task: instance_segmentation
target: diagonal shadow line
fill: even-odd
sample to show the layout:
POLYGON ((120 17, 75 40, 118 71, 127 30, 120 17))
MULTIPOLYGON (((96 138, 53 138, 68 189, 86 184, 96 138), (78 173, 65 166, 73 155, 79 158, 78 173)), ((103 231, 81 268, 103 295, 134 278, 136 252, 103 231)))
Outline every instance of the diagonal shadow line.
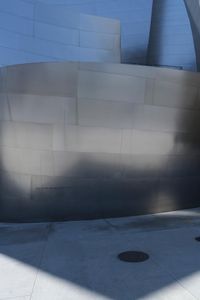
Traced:
MULTIPOLYGON (((147 219, 144 227, 145 218, 141 221, 143 222, 125 219, 123 221, 114 232, 111 227, 106 222, 104 227, 101 222, 95 221, 71 222, 48 224, 40 224, 8 225, 1 229, 0 234, 0 254, 37 269, 41 272, 58 278, 65 282, 80 287, 80 292, 87 290, 97 295, 102 295, 111 299, 128 299, 136 295, 134 299, 139 299, 159 291, 174 283, 199 272, 200 266, 199 259, 188 266, 188 262, 192 262, 193 258, 188 259, 188 254, 191 254, 191 249, 197 250, 196 245, 191 242, 189 248, 183 251, 179 249, 174 253, 175 257, 182 255, 181 261, 177 261, 176 269, 182 266, 179 264, 185 261, 188 268, 181 268, 179 274, 175 274, 165 267, 157 273, 157 269, 154 263, 156 260, 153 252, 159 251, 159 242, 161 245, 165 239, 155 242, 155 237, 158 236, 173 235, 173 231, 181 230, 189 222, 192 229, 194 219, 200 223, 198 213, 195 218, 186 215, 182 216, 156 215, 151 219, 147 219), (124 250, 133 246, 141 250, 145 248, 151 249, 152 253, 149 261, 141 265, 125 264, 117 260, 118 251, 124 250), (139 234, 133 234, 136 225, 142 229, 139 234), (174 230, 163 230, 173 223, 175 224, 174 230), (96 280, 92 280, 92 276, 96 277, 96 280), (149 233, 144 229, 148 227, 149 233), (146 242, 143 242, 145 236, 146 242), (134 290, 137 286, 138 290, 134 290)), ((188 236, 192 241, 194 232, 190 231, 188 236)), ((158 269, 163 265, 158 262, 158 269)))

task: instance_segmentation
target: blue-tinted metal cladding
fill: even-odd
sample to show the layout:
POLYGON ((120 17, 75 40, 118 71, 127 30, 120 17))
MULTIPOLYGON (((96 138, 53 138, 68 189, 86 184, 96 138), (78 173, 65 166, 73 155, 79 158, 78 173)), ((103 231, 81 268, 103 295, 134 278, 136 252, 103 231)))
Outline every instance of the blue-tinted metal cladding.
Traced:
POLYGON ((200 24, 199 20, 200 12, 200 2, 197 0, 194 1, 184 0, 185 4, 188 14, 191 26, 193 37, 196 55, 196 58, 197 70, 200 71, 200 24))
POLYGON ((13 9, 13 0, 6 1, 2 0, 0 4, 0 65, 6 66, 7 65, 38 62, 61 61, 65 60, 72 61, 99 61, 120 62, 120 22, 116 20, 85 14, 71 12, 70 10, 59 5, 49 5, 38 3, 33 4, 20 1, 19 6, 16 2, 13 9), (8 11, 10 6, 13 11, 23 11, 25 14, 25 6, 35 10, 34 18, 20 16, 16 16, 13 12, 11 14, 5 13, 6 8, 8 11))
POLYGON ((122 48, 122 61, 132 63, 145 63, 149 34, 151 18, 152 0, 125 0, 121 1, 105 0, 95 0, 61 1, 57 0, 33 1, 9 0, 0 0, 0 65, 9 65, 22 63, 66 60, 99 61, 120 62, 120 53, 117 48, 120 43, 120 26, 119 22, 110 18, 119 20, 122 26, 122 38, 121 42, 122 48))
POLYGON ((200 140, 200 101, 199 97, 200 75, 188 72, 131 65, 63 62, 61 63, 43 63, 12 66, 0 69, 0 170, 0 221, 21 221, 61 220, 112 217, 151 213, 198 206, 200 202, 200 140))
MULTIPOLYGON (((196 70, 196 58, 192 33, 187 11, 184 4, 184 0, 154 0, 153 5, 151 25, 148 52, 148 56, 147 63, 151 65, 158 66, 169 66, 192 71, 196 70)), ((189 1, 190 3, 199 2, 195 0, 189 1)))

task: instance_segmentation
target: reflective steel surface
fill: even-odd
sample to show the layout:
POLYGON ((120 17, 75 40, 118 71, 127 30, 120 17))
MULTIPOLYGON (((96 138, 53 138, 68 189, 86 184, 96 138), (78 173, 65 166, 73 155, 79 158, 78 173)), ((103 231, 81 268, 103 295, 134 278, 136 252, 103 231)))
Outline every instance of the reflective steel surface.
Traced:
POLYGON ((128 65, 112 64, 56 62, 11 66, 0 69, 0 184, 0 221, 28 221, 80 219, 110 217, 151 213, 200 206, 200 141, 200 100, 199 96, 200 74, 167 69, 128 65))
MULTIPOLYGON (((43 0, 39 1, 29 0, 0 0, 0 66, 10 65, 22 63, 67 60, 120 62, 120 43, 122 47, 121 58, 123 62, 132 63, 145 64, 146 60, 151 20, 152 6, 153 0, 130 0, 117 1, 109 0, 43 0)), ((185 31, 184 39, 188 41, 185 31)))
POLYGON ((0 47, 0 66, 6 66, 16 64, 39 62, 60 61, 66 60, 71 61, 119 62, 121 61, 120 36, 120 24, 119 20, 112 19, 76 12, 63 5, 51 5, 37 2, 33 3, 25 3, 21 1, 16 1, 0 0, 0 36, 1 40, 0 47), (25 10, 29 7, 29 13, 25 10))
POLYGON ((188 14, 192 31, 194 44, 195 48, 196 56, 196 60, 197 70, 199 73, 200 69, 200 24, 199 20, 200 14, 200 2, 197 0, 189 1, 191 0, 184 0, 184 1, 188 14))

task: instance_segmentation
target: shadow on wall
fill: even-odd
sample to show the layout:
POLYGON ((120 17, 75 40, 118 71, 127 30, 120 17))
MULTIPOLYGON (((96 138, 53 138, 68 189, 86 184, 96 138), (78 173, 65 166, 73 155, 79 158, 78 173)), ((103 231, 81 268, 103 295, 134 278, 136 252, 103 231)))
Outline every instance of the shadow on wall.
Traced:
POLYGON ((143 48, 137 48, 139 49, 131 48, 130 51, 128 47, 127 49, 124 49, 123 53, 123 57, 125 57, 127 61, 130 61, 129 63, 129 65, 131 61, 131 63, 131 64, 144 65, 146 64, 146 61, 147 49, 143 48))
POLYGON ((147 54, 147 64, 150 65, 162 65, 162 49, 163 45, 161 43, 161 39, 159 38, 163 36, 163 26, 158 26, 158 22, 163 22, 161 21, 165 19, 165 15, 167 7, 167 1, 163 0, 161 6, 157 0, 153 0, 152 16, 150 30, 149 38, 149 42, 147 54), (158 15, 158 11, 159 9, 159 13, 158 15), (156 51, 156 55, 155 57, 155 53, 156 51))
MULTIPOLYGON (((129 176, 118 175, 116 179, 106 177, 105 173, 113 172, 113 168, 103 162, 99 164, 90 159, 86 158, 80 161, 64 174, 59 177, 53 177, 49 178, 44 176, 44 184, 33 189, 30 196, 22 189, 16 183, 16 178, 6 178, 6 173, 1 173, 1 211, 1 222, 8 222, 56 221, 119 217, 152 213, 195 207, 200 205, 199 199, 200 193, 199 189, 200 179, 198 174, 200 165, 200 162, 193 159, 184 162, 185 157, 181 157, 180 161, 177 157, 165 158, 161 168, 167 170, 159 170, 156 168, 151 170, 145 170, 133 165, 127 168, 126 172, 129 176), (91 172, 95 172, 95 179, 90 177, 91 172), (68 172, 73 173, 74 177, 69 178, 68 172), (161 178, 158 174, 163 173, 161 178), (172 167, 170 172, 168 166, 172 167)), ((197 141, 190 141, 190 147, 197 146, 197 141)), ((135 159, 142 159, 142 157, 135 157, 135 159)))
MULTIPOLYGON (((66 166, 61 158, 63 172, 56 176, 34 175, 12 173, 4 169, 5 158, 10 166, 15 165, 19 156, 15 156, 17 149, 8 157, 9 147, 2 146, 0 158, 1 171, 0 175, 1 189, 0 216, 2 221, 34 221, 102 218, 149 213, 175 209, 199 206, 200 202, 199 175, 200 171, 200 119, 198 114, 188 116, 183 108, 176 116, 177 133, 173 134, 176 151, 165 155, 132 155, 121 152, 117 154, 102 153, 99 157, 91 153, 72 152, 66 153, 70 166, 66 166), (26 188, 31 185, 31 194, 26 188), (184 129, 182 135, 178 129, 184 129), (19 188, 24 184, 25 188, 19 188), (192 133, 187 135, 186 131, 192 133)), ((117 229, 122 233, 119 240, 113 233, 113 229, 107 222, 103 228, 94 223, 92 230, 96 238, 89 240, 87 234, 87 223, 85 231, 80 234, 71 233, 71 227, 66 229, 56 224, 38 226, 22 228, 18 226, 14 228, 5 227, 0 229, 0 240, 1 254, 33 267, 62 280, 67 284, 71 283, 80 288, 114 299, 123 299, 129 290, 131 296, 137 289, 138 299, 174 283, 171 277, 166 276, 150 284, 142 281, 142 289, 134 285, 135 281, 122 277, 122 264, 117 260, 113 247, 118 251, 122 251, 126 248, 135 246, 134 241, 129 241, 125 233, 128 229, 135 228, 139 224, 128 222, 117 229), (51 251, 46 258, 49 263, 40 264, 34 255, 29 255, 32 250, 42 251, 39 246, 48 240, 47 251, 51 251), (65 240, 64 246, 54 233, 56 227, 60 236, 73 235, 74 241, 65 240), (84 273, 87 266, 91 275, 95 274, 96 282, 92 284, 85 276, 78 276, 84 273), (108 232, 109 239, 99 239, 97 233, 108 232), (116 290, 112 288, 113 278, 117 285, 116 290), (81 264, 87 258, 89 265, 81 264), (92 259, 95 250, 95 264, 92 259), (72 262, 79 260, 78 266, 72 262), (106 246, 106 255, 102 258, 104 252, 106 246), (109 269, 112 274, 108 273, 109 269)), ((152 228, 160 223, 164 227, 170 226, 173 217, 154 216, 147 226, 152 228)), ((199 270, 200 264, 198 260, 190 268, 180 271, 176 279, 180 279, 191 275, 199 270)), ((3 138, 7 137, 6 143, 12 143, 12 139, 6 131, 7 127, 1 126, 1 143, 5 142, 3 138)), ((124 275, 130 274, 130 278, 134 278, 129 264, 124 264, 124 275)), ((159 239, 148 241, 152 246, 162 240, 162 236, 159 239)), ((1 105, 9 99, 2 92, 1 105)), ((29 159, 27 165, 32 164, 25 150, 23 159, 29 159)), ((188 257, 186 252, 181 257, 187 261, 188 257)), ((10 118, 8 122, 13 121, 10 108, 10 118)), ((13 127, 14 132, 17 133, 17 127, 13 127)), ((151 130, 148 135, 154 134, 151 130)), ((27 127, 27 122, 22 123, 27 127)), ((5 113, 2 119, 6 119, 5 113)), ((64 155, 61 151, 58 155, 64 155)), ((189 84, 186 79, 185 85, 189 84)))
MULTIPOLYGON (((77 146, 60 151, 54 151, 51 145, 48 149, 44 146, 43 151, 40 147, 49 133, 54 128, 53 124, 35 124, 32 120, 32 114, 39 118, 52 116, 52 111, 56 110, 60 101, 52 84, 51 79, 55 84, 55 88, 59 91, 62 86, 60 70, 55 68, 54 75, 52 66, 62 66, 56 63, 45 65, 45 74, 51 74, 52 78, 44 77, 44 86, 48 85, 56 98, 58 104, 52 108, 50 98, 41 94, 38 102, 36 95, 40 93, 38 85, 26 77, 19 66, 20 75, 12 75, 13 80, 17 80, 17 89, 21 88, 19 78, 24 78, 23 85, 23 92, 32 94, 31 99, 26 98, 27 94, 12 94, 12 102, 9 95, 14 91, 2 89, 1 99, 2 113, 1 130, 1 171, 0 175, 1 185, 0 220, 20 222, 58 220, 89 219, 144 214, 199 206, 200 156, 200 124, 199 111, 184 109, 177 109, 171 110, 164 106, 140 104, 138 114, 148 107, 148 115, 155 106, 160 111, 155 115, 151 115, 150 122, 154 122, 153 118, 158 118, 154 124, 154 129, 148 128, 148 122, 149 115, 145 116, 136 127, 144 128, 138 131, 137 139, 132 141, 132 147, 129 153, 121 149, 118 154, 109 139, 124 130, 119 126, 106 140, 106 127, 102 138, 102 132, 96 131, 96 125, 88 127, 94 130, 92 137, 86 132, 86 150, 81 150, 81 140, 79 140, 77 146), (175 131, 169 133, 171 146, 158 136, 165 134, 162 124, 168 117, 175 125, 175 131), (102 152, 93 146, 101 141, 107 145, 102 152), (28 118, 26 122, 23 108, 27 104, 28 118), (166 114, 161 119, 159 114, 166 109, 166 114), (35 99, 31 88, 36 90, 35 99), (47 100, 44 107, 43 98, 47 100), (9 109, 3 109, 7 104, 9 109), (44 130, 44 136, 39 134, 44 130), (42 109, 45 114, 41 113, 42 109)), ((78 139, 76 131, 69 132, 73 142, 78 139)), ((30 65, 35 71, 35 79, 42 75, 38 73, 37 65, 30 65)), ((73 126, 78 130, 82 128, 76 116, 76 122, 73 126)), ((117 119, 119 110, 112 110, 114 118, 117 119)), ((98 114, 104 118, 104 114, 100 110, 98 114)), ((190 85, 186 78, 184 86, 190 85)), ((74 102, 77 111, 77 98, 74 102)), ((64 128, 72 128, 68 125, 64 128)), ((129 130, 135 130, 134 126, 129 130)), ((93 114, 91 118, 95 121, 93 114)), ((54 139, 53 135, 49 140, 54 139)), ((72 82, 68 79, 72 87, 72 82)), ((82 99, 82 104, 86 100, 82 99)), ((111 117, 111 127, 113 121, 111 117)), ((59 129, 57 133, 59 138, 59 129)))

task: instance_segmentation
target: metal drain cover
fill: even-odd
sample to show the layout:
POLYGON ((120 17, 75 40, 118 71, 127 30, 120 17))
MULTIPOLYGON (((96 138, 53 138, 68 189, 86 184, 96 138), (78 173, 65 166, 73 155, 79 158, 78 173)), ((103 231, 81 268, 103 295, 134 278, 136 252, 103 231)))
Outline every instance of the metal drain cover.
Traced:
POLYGON ((149 255, 146 253, 138 251, 125 251, 127 252, 123 252, 118 255, 118 257, 121 261, 130 262, 142 262, 147 260, 148 258, 149 260, 149 255))
POLYGON ((199 242, 200 242, 200 236, 198 237, 196 237, 195 240, 199 242))

